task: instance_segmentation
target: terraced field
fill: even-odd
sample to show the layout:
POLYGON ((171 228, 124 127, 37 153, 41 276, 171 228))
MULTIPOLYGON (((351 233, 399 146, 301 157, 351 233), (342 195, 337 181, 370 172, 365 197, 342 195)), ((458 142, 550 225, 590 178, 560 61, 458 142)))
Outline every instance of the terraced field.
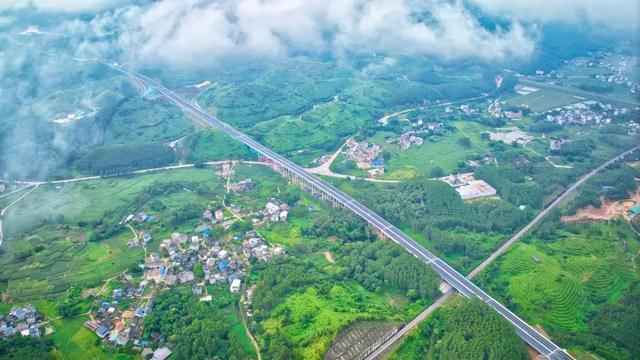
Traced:
POLYGON ((520 243, 500 259, 495 266, 492 279, 485 278, 481 280, 497 296, 514 304, 517 311, 532 323, 541 325, 549 332, 559 331, 577 333, 586 332, 591 313, 603 304, 616 302, 627 287, 633 282, 640 281, 640 274, 634 271, 631 260, 632 255, 640 249, 640 242, 624 222, 587 225, 570 231, 560 230, 555 233, 555 241, 547 242, 536 239, 529 243, 520 243))

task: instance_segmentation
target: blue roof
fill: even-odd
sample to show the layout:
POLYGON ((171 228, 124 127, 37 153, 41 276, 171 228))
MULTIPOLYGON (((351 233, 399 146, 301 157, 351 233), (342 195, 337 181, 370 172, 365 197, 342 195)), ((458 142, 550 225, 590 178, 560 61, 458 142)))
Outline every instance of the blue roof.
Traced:
POLYGON ((220 271, 221 271, 225 270, 229 268, 229 264, 228 261, 224 260, 221 260, 218 265, 220 271))
POLYGON ((107 308, 111 305, 110 304, 109 302, 103 302, 101 306, 101 307, 106 308, 107 308))
POLYGON ((207 228, 203 230, 203 236, 208 237, 211 235, 211 229, 207 228))
POLYGON ((105 327, 101 325, 96 329, 96 333, 101 336, 103 336, 107 334, 108 333, 108 329, 105 327))
POLYGON ((380 158, 376 158, 371 161, 371 162, 373 166, 383 166, 384 164, 384 159, 380 158))
POLYGON ((20 317, 24 316, 25 314, 26 316, 26 311, 23 309, 17 309, 15 312, 15 316, 20 317))

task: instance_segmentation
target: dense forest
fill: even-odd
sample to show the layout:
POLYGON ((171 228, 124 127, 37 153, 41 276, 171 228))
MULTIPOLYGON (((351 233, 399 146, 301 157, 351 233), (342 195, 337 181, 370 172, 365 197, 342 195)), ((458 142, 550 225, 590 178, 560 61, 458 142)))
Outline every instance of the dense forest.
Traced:
POLYGON ((392 355, 390 359, 418 359, 422 358, 439 359, 455 359, 464 360, 487 359, 504 360, 529 359, 525 345, 505 320, 488 306, 477 300, 456 299, 454 303, 449 304, 435 313, 418 327, 418 331, 414 332, 400 348, 392 355))
POLYGON ((155 299, 154 308, 145 319, 146 326, 145 331, 149 334, 156 332, 166 338, 170 345, 175 359, 198 359, 202 360, 215 358, 234 359, 245 359, 249 358, 233 333, 227 319, 227 312, 233 311, 233 298, 219 300, 216 295, 216 300, 210 303, 201 302, 188 291, 179 291, 173 290, 161 292, 155 299))
POLYGON ((84 172, 95 175, 107 175, 116 174, 141 169, 166 166, 176 161, 176 156, 172 148, 168 146, 160 144, 131 144, 127 145, 121 145, 101 147, 90 150, 81 156, 75 163, 78 169, 84 172))
POLYGON ((340 263, 347 268, 338 275, 345 279, 353 279, 371 291, 380 293, 387 288, 403 291, 410 300, 422 299, 427 301, 435 298, 438 294, 439 277, 432 268, 422 262, 416 260, 405 251, 392 242, 384 241, 376 241, 374 242, 359 242, 345 245, 339 248, 340 263))
POLYGON ((497 189, 500 196, 515 205, 526 205, 538 209, 542 206, 544 193, 541 188, 525 182, 525 174, 516 168, 504 166, 482 166, 476 169, 475 174, 476 178, 481 179, 486 181, 497 189))
POLYGON ((372 235, 369 229, 360 218, 351 212, 341 208, 330 212, 325 213, 314 219, 310 225, 302 229, 302 234, 307 236, 324 237, 335 236, 344 242, 349 242, 366 239, 370 239, 372 235))
POLYGON ((0 339, 0 359, 11 360, 37 359, 40 360, 52 360, 58 358, 53 355, 54 345, 52 339, 44 339, 36 337, 24 336, 15 335, 6 339, 0 339))
POLYGON ((460 236, 455 232, 479 232, 510 233, 522 226, 532 217, 533 213, 531 209, 520 210, 514 205, 504 201, 496 201, 465 204, 456 191, 444 182, 422 179, 416 179, 391 187, 383 188, 374 192, 365 200, 370 207, 384 218, 402 228, 406 228, 424 236, 436 250, 448 256, 459 255, 463 257, 460 264, 464 266, 470 260, 479 260, 485 256, 487 249, 482 248, 482 243, 473 238, 460 236))

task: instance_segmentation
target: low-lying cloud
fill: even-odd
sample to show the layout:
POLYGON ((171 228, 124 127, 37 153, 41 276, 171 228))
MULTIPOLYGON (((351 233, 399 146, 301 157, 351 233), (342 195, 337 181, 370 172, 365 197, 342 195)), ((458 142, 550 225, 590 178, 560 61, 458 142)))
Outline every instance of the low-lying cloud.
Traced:
POLYGON ((344 53, 371 52, 391 54, 432 55, 448 58, 468 57, 489 60, 503 60, 509 57, 523 58, 531 54, 534 47, 533 35, 517 22, 505 28, 490 31, 482 27, 477 20, 460 2, 396 0, 262 0, 213 1, 191 0, 178 2, 164 0, 143 9, 131 9, 127 25, 118 42, 128 59, 146 62, 156 60, 170 64, 187 65, 207 64, 221 57, 244 55, 267 56, 283 56, 295 50, 314 53, 329 52, 339 55, 344 53))
POLYGON ((640 2, 636 0, 467 0, 487 13, 492 15, 511 18, 529 22, 554 22, 604 26, 610 29, 620 29, 630 31, 638 31, 640 20, 640 2))
POLYGON ((31 8, 41 12, 91 13, 90 20, 78 19, 63 22, 55 31, 68 37, 77 56, 106 58, 140 64, 168 65, 178 67, 206 67, 228 57, 282 57, 297 53, 331 55, 336 58, 353 53, 375 53, 392 57, 398 55, 434 56, 446 59, 471 58, 494 62, 525 59, 533 53, 538 36, 538 24, 545 22, 560 22, 602 24, 612 28, 634 29, 637 25, 638 5, 637 0, 614 0, 605 2, 596 0, 535 1, 513 0, 224 0, 162 0, 125 5, 123 0, 0 0, 0 26, 11 21, 10 13, 3 16, 3 10, 31 8), (489 29, 480 23, 479 13, 499 17, 501 26, 489 29))
POLYGON ((126 1, 123 0, 0 0, 0 11, 5 10, 15 10, 32 9, 37 11, 63 13, 93 13, 121 5, 126 1))

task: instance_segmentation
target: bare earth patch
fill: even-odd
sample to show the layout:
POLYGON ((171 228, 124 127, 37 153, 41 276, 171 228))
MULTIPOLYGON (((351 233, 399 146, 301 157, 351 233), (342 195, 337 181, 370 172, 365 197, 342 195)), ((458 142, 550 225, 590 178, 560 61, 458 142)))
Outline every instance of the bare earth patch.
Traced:
POLYGON ((331 252, 330 251, 326 251, 322 253, 324 254, 326 260, 330 263, 333 264, 335 263, 335 261, 331 252))
POLYGON ((560 219, 565 223, 571 222, 598 221, 605 221, 620 216, 628 219, 628 211, 635 203, 640 202, 640 189, 629 199, 615 202, 603 200, 599 208, 597 208, 591 205, 585 208, 578 209, 575 215, 568 216, 564 216, 560 219))

